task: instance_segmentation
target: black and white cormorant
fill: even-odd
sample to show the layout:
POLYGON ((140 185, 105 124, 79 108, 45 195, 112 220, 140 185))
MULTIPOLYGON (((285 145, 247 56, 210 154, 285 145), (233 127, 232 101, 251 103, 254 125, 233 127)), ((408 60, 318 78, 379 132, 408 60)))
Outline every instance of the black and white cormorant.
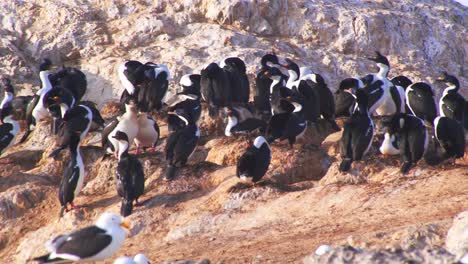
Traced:
POLYGON ((28 105, 26 113, 27 130, 19 142, 21 143, 25 141, 29 135, 31 131, 38 122, 48 117, 49 117, 49 113, 44 103, 44 98, 47 93, 53 88, 49 78, 51 74, 49 70, 51 65, 51 61, 47 59, 44 59, 39 68, 39 74, 41 82, 41 88, 37 91, 32 99, 28 105))
POLYGON ((367 153, 371 145, 374 133, 374 125, 368 111, 368 98, 366 92, 361 89, 357 89, 355 96, 356 96, 357 107, 350 118, 346 122, 344 125, 344 130, 340 142, 340 152, 342 160, 338 170, 343 171, 348 171, 351 167, 352 162, 355 161, 361 160, 363 156, 367 153))
POLYGON ((18 123, 15 119, 13 115, 13 109, 9 103, 4 106, 4 107, 0 109, 0 118, 2 122, 0 126, 0 155, 2 154, 10 147, 15 143, 16 137, 20 131, 20 127, 18 123))
POLYGON ((51 240, 46 243, 48 254, 32 259, 41 263, 88 262, 100 261, 111 257, 118 252, 124 242, 126 234, 124 228, 129 229, 130 227, 128 223, 124 221, 124 218, 114 213, 106 212, 100 216, 95 224, 67 234, 60 235, 51 240))
MULTIPOLYGON (((460 85, 458 79, 454 76, 450 75, 446 72, 443 72, 441 78, 437 79, 438 82, 444 82, 447 86, 444 90, 442 95, 439 101, 439 112, 440 116, 448 117, 454 119, 464 125, 468 116, 464 116, 467 114, 465 110, 467 103, 463 96, 459 93, 460 85)), ((468 129, 466 126, 465 129, 468 129)))
POLYGON ((444 158, 462 158, 464 155, 466 141, 465 140, 464 130, 461 124, 457 121, 448 117, 439 116, 434 119, 434 130, 436 139, 445 151, 443 155, 444 158))
POLYGON ((85 74, 80 70, 76 68, 72 67, 63 67, 55 73, 51 74, 50 81, 53 87, 61 87, 71 92, 76 102, 79 102, 83 97, 86 92, 87 88, 87 79, 85 74))
POLYGON ((2 78, 2 82, 4 89, 4 96, 0 104, 0 108, 1 110, 4 106, 12 101, 14 97, 14 89, 9 78, 2 78))
POLYGON ((69 144, 70 156, 70 160, 67 166, 64 170, 59 189, 59 199, 61 206, 60 216, 62 216, 64 211, 68 211, 68 205, 70 204, 72 209, 75 209, 74 200, 78 195, 82 188, 84 183, 85 173, 85 168, 82 157, 80 151, 80 134, 82 134, 78 131, 70 135, 69 144))
POLYGON ((437 109, 432 88, 427 84, 422 82, 418 82, 412 84, 407 87, 406 92, 406 103, 408 107, 412 114, 422 119, 430 124, 432 124, 434 120, 437 116, 437 109))
POLYGON ((269 144, 263 136, 258 136, 253 143, 249 141, 249 146, 239 159, 237 163, 237 168, 236 173, 240 180, 244 182, 251 182, 255 183, 261 180, 261 179, 266 173, 270 164, 271 160, 271 152, 269 144))
POLYGON ((58 155, 60 151, 64 149, 71 144, 69 143, 74 135, 79 135, 80 141, 84 139, 89 131, 94 118, 93 112, 88 106, 80 104, 71 108, 67 111, 63 117, 61 125, 58 132, 58 137, 57 148, 48 156, 54 158, 58 155))
POLYGON ((4 96, 0 105, 0 109, 7 104, 9 104, 12 106, 14 115, 15 115, 19 121, 20 120, 26 119, 26 114, 28 105, 31 100, 32 100, 33 96, 15 96, 14 88, 12 84, 10 79, 5 77, 6 78, 2 78, 2 83, 4 87, 4 96))
POLYGON ((398 136, 398 149, 403 160, 403 164, 399 171, 404 174, 408 172, 414 164, 418 162, 422 157, 427 148, 429 140, 429 136, 423 120, 413 115, 402 113, 394 115, 388 122, 384 122, 389 134, 398 136))
POLYGON ((363 89, 364 85, 361 79, 357 78, 347 78, 342 80, 334 96, 335 98, 335 113, 336 117, 340 117, 345 116, 347 117, 351 115, 354 109, 355 101, 355 96, 352 94, 358 89, 363 89))
MULTIPOLYGON (((263 119, 267 119, 271 115, 270 94, 270 89, 272 81, 264 72, 271 70, 271 68, 280 66, 280 64, 277 56, 273 54, 267 54, 262 57, 261 62, 261 68, 257 74, 255 79, 256 85, 255 84, 254 104, 256 111, 263 119)), ((285 80, 287 78, 282 76, 285 80)))
POLYGON ((189 113, 186 112, 182 109, 177 109, 173 112, 168 113, 172 115, 175 115, 183 121, 185 125, 177 130, 173 132, 169 135, 167 140, 165 149, 167 166, 165 176, 165 180, 171 180, 174 178, 177 168, 184 167, 188 160, 195 150, 197 144, 200 137, 200 131, 193 120, 189 113))
POLYGON ((115 139, 119 142, 118 162, 116 175, 117 191, 118 195, 122 198, 121 209, 120 213, 123 217, 130 215, 133 209, 133 202, 135 201, 138 206, 138 199, 144 192, 144 185, 145 179, 143 167, 138 159, 128 153, 129 145, 127 134, 118 130, 113 137, 115 139))
POLYGON ((122 94, 120 100, 122 104, 128 104, 131 99, 135 100, 139 111, 144 112, 151 112, 160 110, 165 97, 167 93, 169 78, 170 80, 170 73, 166 65, 162 64, 157 64, 150 62, 143 64, 140 62, 133 60, 128 60, 119 66, 118 73, 120 79, 125 89, 122 94))
POLYGON ((249 133, 258 129, 264 131, 266 127, 267 123, 264 121, 255 117, 251 111, 247 108, 242 106, 237 106, 233 107, 228 107, 225 109, 226 111, 228 122, 225 129, 225 135, 229 137, 235 134, 242 134, 249 133))
POLYGON ((247 104, 249 101, 250 90, 250 86, 248 78, 246 72, 246 66, 243 60, 237 57, 228 57, 221 61, 219 66, 224 69, 227 74, 230 83, 232 99, 232 103, 243 105, 247 104))
POLYGON ((218 112, 220 107, 230 106, 232 102, 232 93, 231 86, 228 75, 225 70, 215 63, 211 63, 205 68, 201 72, 201 79, 200 83, 203 100, 207 102, 210 116, 216 116, 218 112))
POLYGON ((300 104, 286 100, 282 100, 283 107, 281 108, 286 111, 281 113, 273 115, 268 124, 266 132, 266 137, 269 143, 270 143, 278 139, 281 141, 287 139, 291 148, 295 142, 297 138, 301 137, 305 132, 307 128, 307 123, 303 116, 300 112, 302 107, 300 104))
MULTIPOLYGON (((380 86, 383 90, 383 94, 381 95, 380 99, 376 100, 376 108, 375 112, 379 115, 383 116, 387 116, 392 115, 396 113, 404 112, 405 110, 404 101, 405 103, 405 94, 403 89, 400 89, 393 85, 393 84, 388 78, 388 73, 390 69, 390 65, 388 59, 379 52, 375 51, 375 56, 367 59, 374 61, 379 68, 379 72, 375 74, 371 74, 365 77, 364 78, 365 85, 371 84, 377 81, 382 81, 380 86)), ((371 114, 374 113, 370 111, 371 114)))

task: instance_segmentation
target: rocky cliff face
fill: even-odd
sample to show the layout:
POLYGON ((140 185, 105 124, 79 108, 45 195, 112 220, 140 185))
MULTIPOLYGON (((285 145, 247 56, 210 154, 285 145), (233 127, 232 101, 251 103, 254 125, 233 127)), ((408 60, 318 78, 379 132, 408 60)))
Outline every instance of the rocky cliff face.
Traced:
POLYGON ((115 97, 123 89, 117 80, 116 66, 125 59, 160 62, 168 65, 176 83, 182 74, 197 71, 212 61, 218 61, 227 56, 238 55, 246 61, 249 73, 254 73, 258 67, 260 57, 266 52, 273 51, 282 56, 292 57, 303 65, 310 65, 317 72, 321 73, 333 89, 345 77, 363 75, 376 70, 366 58, 376 49, 387 55, 392 66, 391 76, 403 74, 417 81, 427 81, 431 84, 440 71, 445 70, 459 77, 462 85, 466 86, 466 70, 467 8, 452 1, 433 0, 415 1, 371 1, 359 0, 241 1, 205 0, 159 1, 121 1, 117 0, 93 1, 81 4, 52 1, 7 1, 0 4, 2 19, 0 50, 3 58, 0 64, 0 74, 13 76, 16 86, 36 89, 38 84, 37 75, 37 63, 41 58, 49 57, 58 65, 74 65, 84 69, 88 77, 90 90, 86 98, 97 100, 101 104, 115 97))
MULTIPOLYGON (((460 258, 466 250, 466 236, 459 235, 466 229, 466 213, 458 214, 468 208, 467 158, 432 168, 422 161, 406 176, 399 175, 400 160, 396 157, 382 157, 378 152, 378 135, 366 160, 356 163, 351 175, 338 173, 337 166, 339 133, 330 134, 330 129, 309 130, 305 138, 292 150, 282 143, 272 146, 273 160, 265 182, 254 188, 239 185, 235 173, 236 158, 241 154, 245 139, 216 137, 213 124, 204 116, 202 126, 205 132, 189 166, 182 169, 177 180, 167 183, 159 178, 165 167, 163 150, 167 133, 163 118, 157 119, 163 132, 156 153, 139 155, 145 170, 147 191, 144 196, 144 205, 131 214, 132 229, 119 255, 144 253, 154 262, 188 259, 232 263, 273 263, 298 262, 313 263, 354 261, 358 263, 391 261, 452 262, 460 258), (321 256, 310 255, 320 244, 329 244, 335 249, 321 256)), ((89 1, 84 4, 59 1, 16 1, 0 1, 0 55, 0 75, 9 75, 19 94, 30 94, 38 88, 37 65, 40 59, 48 57, 57 65, 77 66, 86 73, 89 85, 85 98, 95 101, 107 111, 117 109, 107 102, 117 99, 123 89, 115 72, 119 63, 126 59, 166 63, 171 71, 173 88, 183 74, 197 72, 210 62, 234 55, 245 59, 251 76, 257 71, 261 55, 273 51, 283 57, 289 57, 323 75, 333 90, 344 77, 363 75, 377 70, 366 58, 376 49, 387 55, 392 66, 391 76, 404 74, 416 81, 432 82, 441 70, 445 70, 457 76, 466 88, 467 19, 468 9, 451 1, 422 0, 382 1, 348 0, 251 1, 235 0, 125 1, 115 0, 89 1)), ((104 211, 119 211, 120 202, 115 191, 114 181, 115 159, 101 160, 102 150, 97 147, 101 135, 92 132, 86 139, 82 150, 87 168, 86 185, 76 202, 85 206, 58 219, 57 187, 68 156, 65 151, 57 160, 47 158, 56 142, 48 133, 48 123, 40 123, 27 143, 15 146, 2 156, 12 159, 13 163, 0 165, 0 260, 20 263, 45 251, 44 242, 53 236, 90 224, 104 211)), ((440 86, 434 84, 438 95, 440 86)))

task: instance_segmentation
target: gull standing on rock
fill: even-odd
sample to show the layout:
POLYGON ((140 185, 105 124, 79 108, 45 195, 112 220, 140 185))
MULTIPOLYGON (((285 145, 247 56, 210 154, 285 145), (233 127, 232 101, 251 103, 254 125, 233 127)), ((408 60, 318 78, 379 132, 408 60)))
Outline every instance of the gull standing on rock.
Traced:
POLYGON ((120 248, 123 244, 125 237, 125 228, 129 229, 130 227, 124 220, 124 218, 114 213, 106 212, 100 216, 95 225, 89 226, 68 234, 60 235, 47 243, 46 246, 50 253, 33 259, 35 261, 42 263, 86 262, 104 260, 113 256, 120 248))

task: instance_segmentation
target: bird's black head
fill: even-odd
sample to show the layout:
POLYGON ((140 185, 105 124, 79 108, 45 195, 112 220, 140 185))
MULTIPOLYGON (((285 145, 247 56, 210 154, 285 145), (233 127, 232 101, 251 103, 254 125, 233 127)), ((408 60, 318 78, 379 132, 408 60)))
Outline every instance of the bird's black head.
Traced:
POLYGON ((293 61, 289 58, 287 58, 285 59, 286 63, 284 64, 282 64, 282 66, 289 70, 292 70, 299 74, 300 70, 299 71, 299 66, 293 61))
POLYGON ((246 73, 246 66, 243 60, 237 57, 230 57, 225 59, 225 64, 227 64, 231 65, 231 66, 236 68, 239 72, 244 73, 246 73))
POLYGON ((396 77, 395 77, 390 81, 395 85, 400 86, 404 88, 405 90, 410 84, 411 86, 412 82, 408 77, 401 75, 396 77))
POLYGON ((217 63, 210 63, 206 68, 201 71, 201 75, 210 78, 215 78, 221 71, 221 69, 217 63))
POLYGON ((275 54, 267 54, 262 57, 261 62, 262 66, 267 67, 267 63, 270 62, 270 63, 279 65, 280 64, 278 58, 275 54))
POLYGON ((359 81, 355 78, 346 78, 340 82, 339 89, 337 90, 342 90, 342 91, 346 90, 351 89, 354 91, 358 89, 359 83, 359 81))
POLYGON ((9 78, 5 77, 2 78, 2 83, 4 87, 5 92, 14 93, 14 89, 11 83, 11 80, 9 78))
POLYGON ((49 70, 52 64, 51 60, 47 58, 44 58, 41 63, 39 67, 39 71, 44 71, 49 70))
POLYGON ((113 137, 114 138, 119 141, 124 141, 128 142, 128 137, 126 133, 121 131, 117 131, 113 137))
POLYGON ((282 74, 280 70, 274 67, 264 72, 264 75, 270 78, 273 77, 277 77, 281 78, 282 74))
POLYGON ((436 79, 436 81, 441 82, 443 82, 450 85, 451 84, 456 86, 459 87, 459 83, 458 79, 454 76, 453 75, 449 75, 448 73, 444 71, 439 78, 436 79))
POLYGON ((369 57, 368 59, 373 61, 377 63, 381 63, 385 65, 390 66, 389 63, 388 59, 379 52, 377 51, 375 51, 375 56, 373 57, 369 57))

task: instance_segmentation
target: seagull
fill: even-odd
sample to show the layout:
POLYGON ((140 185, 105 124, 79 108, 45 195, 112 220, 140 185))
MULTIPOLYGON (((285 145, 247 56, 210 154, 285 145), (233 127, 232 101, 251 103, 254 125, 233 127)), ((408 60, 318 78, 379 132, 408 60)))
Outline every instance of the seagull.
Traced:
POLYGON ((125 238, 125 230, 122 228, 130 228, 129 224, 120 215, 110 212, 106 212, 99 217, 95 225, 92 225, 68 234, 60 235, 45 244, 50 253, 33 259, 39 263, 63 263, 67 262, 100 261, 111 257, 119 250, 123 243, 125 238))

